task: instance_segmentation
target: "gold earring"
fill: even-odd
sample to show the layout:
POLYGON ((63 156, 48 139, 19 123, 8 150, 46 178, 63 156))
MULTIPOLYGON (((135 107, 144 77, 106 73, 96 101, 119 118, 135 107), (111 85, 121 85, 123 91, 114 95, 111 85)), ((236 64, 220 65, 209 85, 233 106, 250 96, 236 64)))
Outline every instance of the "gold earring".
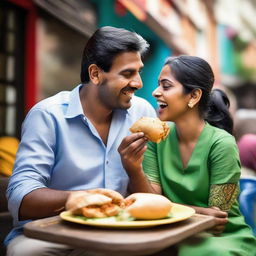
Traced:
POLYGON ((189 102, 188 105, 189 108, 193 108, 193 106, 194 106, 192 102, 189 102))

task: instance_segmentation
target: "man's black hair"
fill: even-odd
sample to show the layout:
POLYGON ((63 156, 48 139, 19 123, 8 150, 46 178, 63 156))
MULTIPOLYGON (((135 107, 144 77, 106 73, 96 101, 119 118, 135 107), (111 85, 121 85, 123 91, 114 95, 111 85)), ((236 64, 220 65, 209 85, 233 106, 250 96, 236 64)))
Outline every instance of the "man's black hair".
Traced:
POLYGON ((88 41, 84 49, 83 54, 81 66, 81 75, 80 75, 82 83, 88 83, 90 79, 88 72, 88 68, 91 64, 95 64, 103 70, 103 71, 108 72, 112 65, 114 58, 118 55, 125 52, 139 52, 142 56, 148 51, 149 45, 146 40, 136 33, 129 31, 125 29, 106 26, 98 29, 91 37, 88 41))

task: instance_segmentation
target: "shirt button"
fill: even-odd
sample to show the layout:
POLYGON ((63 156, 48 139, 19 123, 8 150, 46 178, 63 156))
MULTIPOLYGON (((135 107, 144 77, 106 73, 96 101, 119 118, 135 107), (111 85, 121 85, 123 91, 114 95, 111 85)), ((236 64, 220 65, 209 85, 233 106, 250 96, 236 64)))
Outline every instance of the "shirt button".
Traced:
POLYGON ((106 163, 107 164, 110 162, 107 160, 106 163))

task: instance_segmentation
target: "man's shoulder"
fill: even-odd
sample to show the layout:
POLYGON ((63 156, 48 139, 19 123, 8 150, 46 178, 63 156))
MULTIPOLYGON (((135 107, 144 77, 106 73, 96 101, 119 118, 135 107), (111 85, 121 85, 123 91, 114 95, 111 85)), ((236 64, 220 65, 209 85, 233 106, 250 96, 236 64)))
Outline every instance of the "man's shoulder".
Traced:
POLYGON ((50 112, 55 110, 54 109, 61 107, 63 105, 68 104, 69 101, 70 91, 62 91, 54 95, 44 99, 35 104, 31 110, 39 110, 46 111, 50 112))

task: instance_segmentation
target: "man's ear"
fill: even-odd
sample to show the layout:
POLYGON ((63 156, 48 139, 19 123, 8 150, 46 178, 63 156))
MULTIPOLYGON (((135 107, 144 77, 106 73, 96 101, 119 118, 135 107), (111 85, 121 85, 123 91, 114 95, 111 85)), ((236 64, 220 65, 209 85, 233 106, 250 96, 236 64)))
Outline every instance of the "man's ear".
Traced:
POLYGON ((90 80, 93 84, 98 85, 100 83, 101 77, 101 69, 95 64, 91 64, 88 68, 88 72, 90 80))
POLYGON ((202 95, 202 90, 200 89, 195 89, 189 94, 191 95, 190 100, 191 101, 189 101, 191 105, 195 106, 200 100, 202 95))

